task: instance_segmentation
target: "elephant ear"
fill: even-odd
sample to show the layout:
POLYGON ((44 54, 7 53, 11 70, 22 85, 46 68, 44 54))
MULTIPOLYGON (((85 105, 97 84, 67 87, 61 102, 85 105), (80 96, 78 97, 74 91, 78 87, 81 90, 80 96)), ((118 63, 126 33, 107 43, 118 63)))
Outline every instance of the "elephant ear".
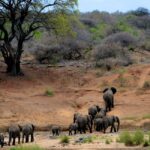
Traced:
POLYGON ((32 124, 33 131, 35 131, 35 126, 32 124))
POLYGON ((104 94, 108 89, 109 88, 105 88, 103 91, 104 94))
POLYGON ((97 104, 96 106, 98 113, 101 109, 97 104))
POLYGON ((111 87, 111 89, 114 95, 117 91, 117 89, 113 87, 111 87))

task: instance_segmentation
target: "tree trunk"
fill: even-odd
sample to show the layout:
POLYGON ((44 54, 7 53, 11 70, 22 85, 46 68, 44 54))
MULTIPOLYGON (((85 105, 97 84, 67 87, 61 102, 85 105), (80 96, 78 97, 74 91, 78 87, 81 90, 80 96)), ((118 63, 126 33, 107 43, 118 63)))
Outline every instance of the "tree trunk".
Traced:
POLYGON ((5 71, 9 74, 14 76, 23 75, 23 74, 21 70, 20 64, 20 60, 18 60, 10 56, 6 58, 5 61, 7 65, 7 70, 5 71))

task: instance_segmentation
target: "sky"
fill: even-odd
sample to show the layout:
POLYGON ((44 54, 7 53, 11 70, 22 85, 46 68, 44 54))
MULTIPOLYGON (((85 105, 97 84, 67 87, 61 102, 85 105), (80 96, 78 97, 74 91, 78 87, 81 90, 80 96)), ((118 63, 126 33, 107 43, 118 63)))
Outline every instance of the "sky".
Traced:
POLYGON ((140 7, 144 7, 145 8, 150 9, 150 0, 78 0, 78 7, 80 12, 90 12, 95 10, 104 11, 110 12, 110 13, 118 11, 122 12, 126 12, 132 10, 134 10, 140 7))

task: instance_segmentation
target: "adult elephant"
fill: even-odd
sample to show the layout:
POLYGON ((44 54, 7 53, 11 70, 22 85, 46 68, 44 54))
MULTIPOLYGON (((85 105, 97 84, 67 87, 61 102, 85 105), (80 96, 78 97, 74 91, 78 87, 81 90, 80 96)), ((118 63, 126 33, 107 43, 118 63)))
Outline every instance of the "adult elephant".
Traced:
POLYGON ((24 143, 24 139, 25 137, 25 142, 28 143, 29 141, 29 136, 31 136, 31 142, 34 142, 34 134, 35 126, 32 124, 25 124, 27 125, 23 125, 22 128, 22 143, 24 143))
POLYGON ((75 114, 74 115, 74 122, 77 123, 79 132, 81 133, 79 134, 86 133, 87 126, 89 129, 90 133, 92 133, 92 123, 91 125, 92 121, 92 117, 89 115, 75 114))
POLYGON ((92 119, 94 119, 97 113, 100 112, 101 108, 97 105, 94 105, 89 108, 88 109, 88 114, 92 116, 92 119))
POLYGON ((18 138, 18 144, 20 144, 20 133, 22 128, 20 127, 22 126, 16 125, 11 125, 8 130, 9 136, 9 140, 8 145, 10 145, 13 138, 12 146, 13 145, 15 145, 15 139, 18 138))
POLYGON ((114 95, 117 91, 116 88, 112 87, 111 88, 107 88, 103 90, 103 94, 104 92, 103 97, 103 98, 105 102, 106 111, 111 111, 111 108, 115 107, 114 106, 114 95))
POLYGON ((103 118, 103 132, 106 133, 107 128, 110 127, 111 127, 110 132, 111 134, 114 130, 114 132, 118 132, 120 124, 120 120, 118 116, 107 116, 103 118), (117 127, 116 129, 115 123, 117 123, 117 127))

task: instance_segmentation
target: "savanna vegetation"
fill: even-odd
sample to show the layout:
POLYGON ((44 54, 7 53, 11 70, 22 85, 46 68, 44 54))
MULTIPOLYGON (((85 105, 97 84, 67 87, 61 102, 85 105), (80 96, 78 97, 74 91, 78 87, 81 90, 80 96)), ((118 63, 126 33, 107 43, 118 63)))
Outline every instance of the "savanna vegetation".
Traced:
POLYGON ((68 60, 85 60, 88 62, 93 62, 92 65, 99 67, 103 67, 109 70, 115 66, 127 66, 136 62, 133 56, 137 53, 144 53, 150 51, 150 45, 149 41, 150 35, 149 33, 150 29, 149 19, 150 20, 149 10, 144 8, 139 8, 136 10, 125 13, 118 12, 112 13, 95 11, 86 13, 77 13, 69 18, 70 27, 72 32, 67 32, 70 34, 65 34, 57 36, 53 34, 49 35, 45 32, 41 35, 41 39, 39 39, 37 45, 35 41, 34 47, 31 48, 34 52, 35 57, 38 62, 43 63, 47 63, 54 64, 68 60))
POLYGON ((132 56, 137 52, 143 53, 146 51, 150 51, 150 45, 149 41, 150 37, 150 19, 149 10, 145 8, 141 8, 125 13, 118 12, 112 13, 95 11, 86 13, 80 13, 77 8, 77 0, 63 0, 65 1, 56 0, 52 2, 43 0, 44 1, 25 0, 27 1, 12 1, 14 0, 6 1, 5 0, 0 2, 0 47, 2 56, 7 67, 6 72, 13 75, 23 75, 20 65, 23 52, 26 51, 32 52, 35 58, 39 63, 54 64, 61 62, 73 60, 85 60, 92 63, 92 65, 105 68, 108 70, 115 66, 127 66, 136 62, 132 56))

